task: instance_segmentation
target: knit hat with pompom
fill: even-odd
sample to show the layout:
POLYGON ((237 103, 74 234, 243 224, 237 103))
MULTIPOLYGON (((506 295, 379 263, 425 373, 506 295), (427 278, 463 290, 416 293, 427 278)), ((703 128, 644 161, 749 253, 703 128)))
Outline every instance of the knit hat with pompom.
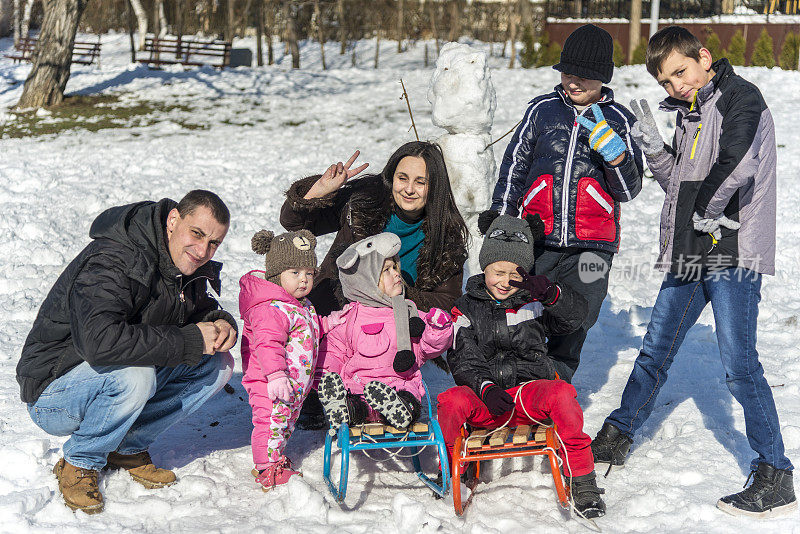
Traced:
POLYGON ((251 246, 254 252, 265 255, 265 278, 269 281, 280 285, 280 274, 287 269, 317 269, 317 259, 315 251, 316 237, 309 231, 304 229, 296 232, 288 232, 275 236, 272 231, 262 230, 255 233, 251 240, 251 246))

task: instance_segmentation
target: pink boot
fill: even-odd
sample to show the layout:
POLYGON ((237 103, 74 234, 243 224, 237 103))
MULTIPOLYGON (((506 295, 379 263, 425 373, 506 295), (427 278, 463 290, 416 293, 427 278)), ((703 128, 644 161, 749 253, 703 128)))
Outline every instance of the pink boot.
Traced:
POLYGON ((262 470, 253 469, 252 473, 255 477, 255 481, 262 486, 262 490, 265 492, 269 491, 278 485, 285 484, 291 476, 296 475, 302 476, 302 473, 293 469, 290 460, 283 456, 276 462, 268 463, 266 468, 262 470))

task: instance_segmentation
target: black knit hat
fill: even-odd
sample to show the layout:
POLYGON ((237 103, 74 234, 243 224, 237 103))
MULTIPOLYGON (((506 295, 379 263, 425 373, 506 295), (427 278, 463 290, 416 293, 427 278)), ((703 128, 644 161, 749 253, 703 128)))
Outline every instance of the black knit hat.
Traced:
POLYGON ((587 79, 599 80, 606 84, 611 81, 614 69, 613 56, 613 39, 607 31, 595 25, 587 24, 576 29, 567 37, 558 63, 553 68, 564 73, 587 79))

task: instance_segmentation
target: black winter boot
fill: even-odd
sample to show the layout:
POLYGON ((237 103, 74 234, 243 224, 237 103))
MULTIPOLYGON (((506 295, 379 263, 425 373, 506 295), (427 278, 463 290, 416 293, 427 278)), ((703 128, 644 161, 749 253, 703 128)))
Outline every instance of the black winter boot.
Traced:
POLYGON ((604 489, 598 488, 596 482, 596 475, 594 471, 588 474, 576 477, 565 477, 565 484, 569 487, 571 486, 571 494, 576 510, 582 514, 586 519, 601 517, 605 514, 606 509, 605 504, 600 495, 604 493, 604 489))
POLYGON ((326 420, 323 412, 323 408, 318 395, 317 390, 311 389, 308 394, 302 406, 296 425, 297 428, 303 430, 319 430, 326 427, 326 420))
POLYGON ((721 510, 732 515, 742 515, 760 518, 779 517, 795 511, 798 508, 793 485, 793 475, 791 471, 777 469, 770 464, 762 463, 748 476, 745 487, 752 477, 753 483, 741 492, 723 497, 717 503, 717 507, 721 510))
POLYGON ((609 473, 612 466, 620 466, 624 465, 625 459, 633 442, 631 438, 622 433, 619 429, 606 421, 591 444, 595 464, 596 463, 609 463, 609 473))

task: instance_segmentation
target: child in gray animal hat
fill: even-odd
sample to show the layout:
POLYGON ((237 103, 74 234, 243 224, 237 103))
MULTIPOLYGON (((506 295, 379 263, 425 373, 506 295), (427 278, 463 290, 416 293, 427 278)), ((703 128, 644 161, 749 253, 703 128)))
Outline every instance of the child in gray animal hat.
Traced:
POLYGON ((317 390, 331 430, 335 431, 343 424, 354 425, 373 420, 380 420, 398 428, 404 428, 419 418, 421 411, 421 399, 424 392, 420 368, 425 361, 438 356, 452 345, 453 329, 450 316, 443 310, 433 308, 426 314, 419 312, 412 301, 405 299, 405 289, 397 256, 401 246, 400 239, 392 233, 382 233, 354 243, 336 260, 344 295, 351 302, 343 309, 327 317, 328 330, 320 346, 319 366, 325 373, 317 390))

